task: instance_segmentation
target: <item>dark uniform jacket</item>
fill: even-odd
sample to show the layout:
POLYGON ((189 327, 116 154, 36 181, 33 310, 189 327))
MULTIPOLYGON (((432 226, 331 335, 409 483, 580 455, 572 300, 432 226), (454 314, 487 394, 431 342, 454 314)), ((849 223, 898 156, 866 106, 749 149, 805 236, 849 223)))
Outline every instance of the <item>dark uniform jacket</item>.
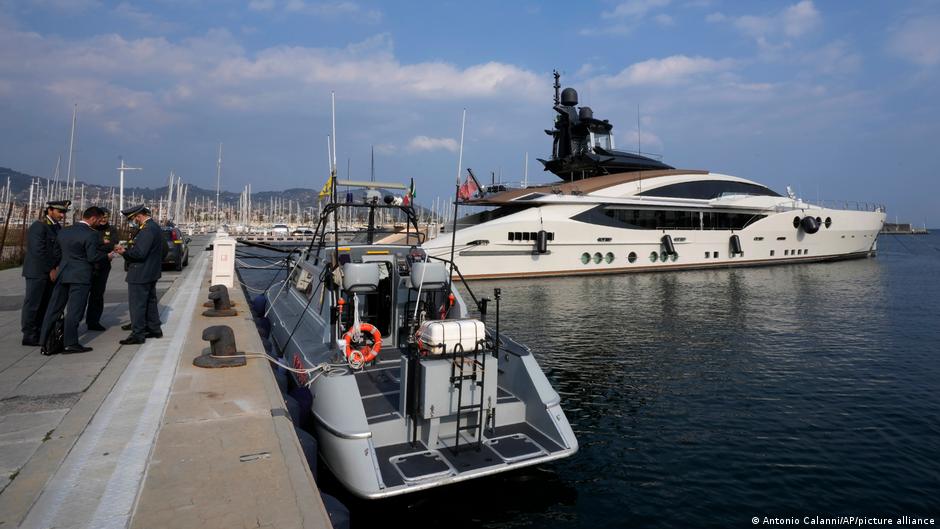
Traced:
POLYGON ((148 219, 140 229, 133 240, 133 245, 129 246, 123 255, 124 259, 129 262, 126 278, 127 283, 148 283, 157 281, 161 277, 164 242, 162 228, 152 219, 148 219))
POLYGON ((83 222, 79 222, 61 230, 58 236, 57 241, 62 257, 59 267, 59 271, 57 281, 66 284, 91 284, 94 264, 107 259, 107 254, 99 250, 99 236, 98 231, 83 222))
MULTIPOLYGON (((113 227, 109 224, 102 226, 97 226, 95 229, 97 230, 99 238, 99 250, 106 254, 110 253, 115 247, 115 243, 113 240, 113 227)), ((111 261, 108 259, 96 263, 95 268, 96 271, 103 271, 111 269, 111 261)))
POLYGON ((58 223, 54 222, 48 216, 42 219, 33 222, 27 230, 27 251, 22 270, 22 276, 28 278, 48 278, 49 272, 58 265, 61 258, 61 252, 56 243, 56 239, 61 227, 58 223))

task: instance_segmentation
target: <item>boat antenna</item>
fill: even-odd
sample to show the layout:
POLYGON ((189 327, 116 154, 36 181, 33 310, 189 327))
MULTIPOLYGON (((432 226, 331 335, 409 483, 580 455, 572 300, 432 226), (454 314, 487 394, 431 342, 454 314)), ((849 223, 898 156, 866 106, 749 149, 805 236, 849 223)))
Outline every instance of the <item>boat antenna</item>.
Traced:
POLYGON ((560 78, 560 74, 557 69, 553 69, 554 85, 553 84, 554 90, 554 104, 557 106, 560 102, 560 84, 559 80, 560 78))
POLYGON ((640 106, 641 105, 637 104, 637 143, 638 145, 637 154, 642 154, 641 145, 641 129, 640 110, 640 106))
POLYGON ((374 155, 374 145, 372 145, 371 148, 371 181, 375 182, 375 176, 374 155))
POLYGON ((466 108, 464 108, 462 114, 461 132, 460 137, 458 160, 456 176, 454 211, 452 223, 452 242, 450 254, 450 272, 448 277, 451 284, 454 268, 454 258, 456 237, 457 215, 457 210, 459 201, 460 189, 460 182, 463 151, 466 114, 466 108))
POLYGON ((336 190, 337 186, 336 177, 336 141, 335 118, 335 92, 331 90, 331 97, 332 145, 332 153, 331 176, 333 185, 331 187, 331 201, 334 207, 333 213, 334 229, 334 257, 338 260, 338 236, 339 238, 338 221, 336 208, 336 190))

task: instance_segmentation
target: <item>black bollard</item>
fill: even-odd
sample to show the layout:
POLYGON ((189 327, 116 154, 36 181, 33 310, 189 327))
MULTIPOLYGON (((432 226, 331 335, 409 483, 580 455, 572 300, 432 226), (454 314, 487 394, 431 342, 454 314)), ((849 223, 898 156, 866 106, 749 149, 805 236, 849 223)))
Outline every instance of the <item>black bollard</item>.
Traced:
POLYGON ((203 315, 209 317, 224 317, 237 315, 237 311, 232 309, 227 287, 223 285, 214 285, 210 287, 209 298, 213 303, 213 308, 203 312, 203 315))
POLYGON ((226 285, 217 284, 209 287, 210 301, 204 302, 203 306, 207 308, 215 308, 215 301, 212 300, 211 295, 213 293, 224 289, 225 297, 228 301, 229 306, 225 308, 231 308, 235 306, 236 302, 232 301, 228 295, 228 291, 226 285))
POLYGON ((211 326, 203 330, 202 339, 210 343, 209 351, 193 359, 193 366, 208 368, 237 367, 246 365, 246 359, 237 351, 233 331, 230 326, 221 325, 217 326, 211 326))

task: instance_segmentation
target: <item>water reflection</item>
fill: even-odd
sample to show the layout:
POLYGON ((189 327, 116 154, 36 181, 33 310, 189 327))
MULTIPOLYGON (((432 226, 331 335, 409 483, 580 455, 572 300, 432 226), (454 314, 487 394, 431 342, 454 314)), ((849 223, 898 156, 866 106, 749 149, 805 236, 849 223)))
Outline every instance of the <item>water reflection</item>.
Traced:
POLYGON ((483 527, 749 527, 751 516, 816 515, 925 515, 940 511, 940 400, 938 301, 940 297, 940 238, 933 235, 914 241, 882 240, 879 258, 828 264, 553 279, 473 282, 475 294, 491 297, 494 286, 503 288, 501 329, 530 346, 557 391, 582 447, 577 456, 548 465, 386 502, 354 504, 356 527, 396 518, 422 528, 449 525, 483 527))

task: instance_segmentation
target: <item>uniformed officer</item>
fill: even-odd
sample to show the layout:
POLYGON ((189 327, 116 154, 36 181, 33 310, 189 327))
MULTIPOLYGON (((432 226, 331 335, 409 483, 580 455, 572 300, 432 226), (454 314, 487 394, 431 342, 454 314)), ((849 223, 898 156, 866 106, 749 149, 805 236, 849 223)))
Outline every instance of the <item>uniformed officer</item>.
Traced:
POLYGON ((129 248, 119 245, 115 247, 115 252, 120 253, 129 264, 126 277, 128 288, 129 308, 131 320, 131 334, 119 343, 127 345, 144 343, 146 338, 159 338, 163 337, 156 293, 156 282, 161 276, 164 241, 161 227, 150 217, 150 212, 143 204, 120 211, 122 215, 138 225, 139 229, 133 240, 133 244, 129 248))
POLYGON ((44 217, 33 222, 28 229, 26 253, 21 275, 27 280, 21 316, 22 344, 26 346, 36 346, 40 344, 39 339, 43 320, 53 288, 61 255, 56 240, 63 219, 71 204, 70 200, 48 201, 44 217))
POLYGON ((92 226, 97 226, 102 215, 100 208, 93 206, 84 211, 80 221, 60 231, 57 238, 57 244, 61 251, 61 259, 56 283, 44 317, 40 341, 43 345, 43 354, 50 354, 45 349, 48 337, 56 321, 65 310, 64 333, 64 351, 68 353, 88 352, 93 349, 78 343, 78 327, 84 315, 92 279, 94 264, 101 261, 110 259, 112 256, 100 250, 98 231, 92 226))
MULTIPOLYGON (((104 295, 111 268, 111 260, 104 260, 95 264, 89 296, 86 317, 87 329, 94 331, 103 331, 107 329, 101 325, 100 319, 103 311, 104 295)), ((103 214, 96 228, 99 235, 99 249, 105 253, 113 252, 115 245, 112 235, 112 228, 109 222, 110 211, 104 207, 100 207, 103 214)))

